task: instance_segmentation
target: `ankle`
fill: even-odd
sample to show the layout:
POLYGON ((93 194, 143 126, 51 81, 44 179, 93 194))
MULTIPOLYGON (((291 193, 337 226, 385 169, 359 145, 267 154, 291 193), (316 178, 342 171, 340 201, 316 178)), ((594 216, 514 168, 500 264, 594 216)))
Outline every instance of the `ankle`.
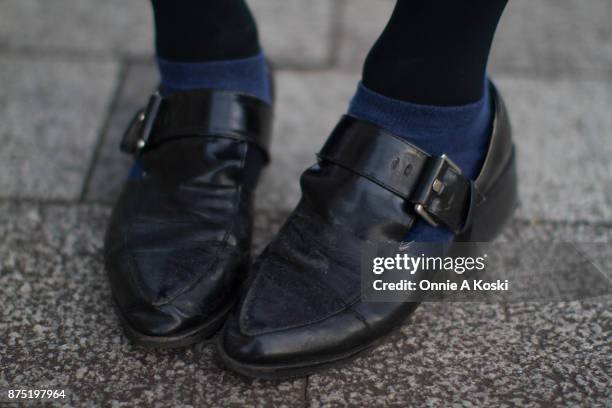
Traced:
POLYGON ((203 62, 185 62, 169 61, 157 56, 157 62, 161 77, 162 87, 162 92, 166 95, 178 92, 199 89, 213 89, 235 91, 257 97, 267 103, 271 103, 272 95, 269 68, 262 52, 254 56, 240 59, 203 62))
POLYGON ((255 20, 245 0, 183 0, 179 1, 157 0, 152 0, 155 22, 156 54, 165 60, 187 62, 202 62, 241 59, 256 55, 261 52, 255 20))

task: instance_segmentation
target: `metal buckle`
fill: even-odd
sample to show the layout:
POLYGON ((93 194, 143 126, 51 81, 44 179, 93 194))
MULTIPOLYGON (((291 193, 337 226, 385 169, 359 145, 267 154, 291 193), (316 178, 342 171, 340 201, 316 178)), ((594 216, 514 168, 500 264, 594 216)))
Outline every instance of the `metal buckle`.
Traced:
MULTIPOLYGON (((442 172, 449 168, 453 169, 460 176, 462 172, 458 165, 452 161, 449 157, 444 154, 439 157, 435 166, 435 171, 433 179, 429 185, 426 194, 427 198, 432 191, 438 195, 442 194, 446 186, 441 178, 442 172)), ((433 215, 428 212, 425 206, 421 202, 414 205, 414 211, 433 227, 438 227, 439 223, 435 219, 433 215)))
POLYGON ((163 99, 160 93, 157 90, 150 98, 146 108, 138 111, 130 123, 121 141, 120 148, 124 152, 132 154, 138 154, 147 146, 163 99))

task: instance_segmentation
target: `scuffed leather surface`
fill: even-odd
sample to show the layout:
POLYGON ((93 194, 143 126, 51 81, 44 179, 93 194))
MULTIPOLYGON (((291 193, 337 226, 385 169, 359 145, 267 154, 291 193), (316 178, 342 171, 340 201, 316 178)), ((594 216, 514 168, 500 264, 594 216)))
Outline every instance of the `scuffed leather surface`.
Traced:
MULTIPOLYGON (((404 246, 408 254, 412 245, 400 242, 412 225, 415 217, 411 204, 398 194, 365 177, 356 174, 340 165, 324 160, 305 171, 301 179, 302 199, 275 238, 255 262, 250 275, 250 286, 225 326, 220 344, 225 354, 238 361, 262 364, 299 364, 321 360, 328 356, 337 356, 373 342, 389 333, 406 319, 417 306, 415 302, 393 303, 368 303, 360 300, 361 253, 364 245, 391 244, 404 246)), ((487 159, 487 164, 476 181, 483 198, 496 177, 506 167, 512 148, 505 112, 498 112, 496 123, 488 156, 505 160, 487 159)), ((503 110, 503 104, 497 99, 497 108, 503 110)))
POLYGON ((203 323, 217 310, 236 300, 238 288, 243 281, 249 264, 253 213, 253 194, 260 172, 266 161, 265 153, 253 143, 226 134, 220 129, 219 133, 207 135, 196 133, 156 142, 139 156, 139 172, 128 180, 113 211, 105 239, 105 263, 113 294, 121 312, 134 328, 148 335, 169 335, 203 323))

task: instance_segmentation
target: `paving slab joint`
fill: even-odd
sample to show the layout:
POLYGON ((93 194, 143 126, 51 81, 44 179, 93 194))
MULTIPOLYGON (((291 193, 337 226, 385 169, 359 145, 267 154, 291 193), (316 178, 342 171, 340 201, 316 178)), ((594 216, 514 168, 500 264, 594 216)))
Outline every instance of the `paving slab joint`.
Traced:
POLYGON ((123 58, 120 63, 116 81, 116 85, 106 109, 101 127, 98 132, 93 154, 86 172, 78 202, 82 203, 85 201, 88 194, 90 182, 99 159, 100 153, 108 132, 112 115, 119 103, 121 91, 126 81, 129 62, 123 58))

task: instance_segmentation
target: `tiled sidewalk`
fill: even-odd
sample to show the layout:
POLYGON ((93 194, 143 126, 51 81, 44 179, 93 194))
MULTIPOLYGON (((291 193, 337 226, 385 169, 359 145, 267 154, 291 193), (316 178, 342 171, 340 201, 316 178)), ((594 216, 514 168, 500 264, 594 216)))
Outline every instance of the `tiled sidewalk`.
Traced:
MULTIPOLYGON (((287 382, 248 381, 218 368, 210 345, 203 344, 180 351, 144 351, 131 346, 121 333, 109 301, 110 297, 101 262, 102 236, 110 208, 130 162, 117 151, 118 140, 128 119, 158 81, 150 60, 151 14, 144 0, 0 0, 0 303, 0 389, 15 386, 66 388, 70 395, 69 406, 196 406, 335 406, 349 404, 360 406, 456 406, 548 405, 610 406, 610 364, 611 296, 578 302, 498 305, 456 304, 424 304, 394 340, 351 366, 287 382)), ((504 238, 517 236, 584 242, 612 241, 612 3, 608 0, 512 0, 496 39, 490 68, 508 102, 518 146, 521 181, 521 207, 504 238)), ((358 79, 361 60, 383 26, 394 2, 389 0, 251 0, 267 51, 277 66, 279 95, 271 165, 266 173, 258 199, 256 250, 262 249, 299 197, 297 179, 346 107, 358 79)), ((603 262, 604 271, 610 276, 610 262, 603 262)))

